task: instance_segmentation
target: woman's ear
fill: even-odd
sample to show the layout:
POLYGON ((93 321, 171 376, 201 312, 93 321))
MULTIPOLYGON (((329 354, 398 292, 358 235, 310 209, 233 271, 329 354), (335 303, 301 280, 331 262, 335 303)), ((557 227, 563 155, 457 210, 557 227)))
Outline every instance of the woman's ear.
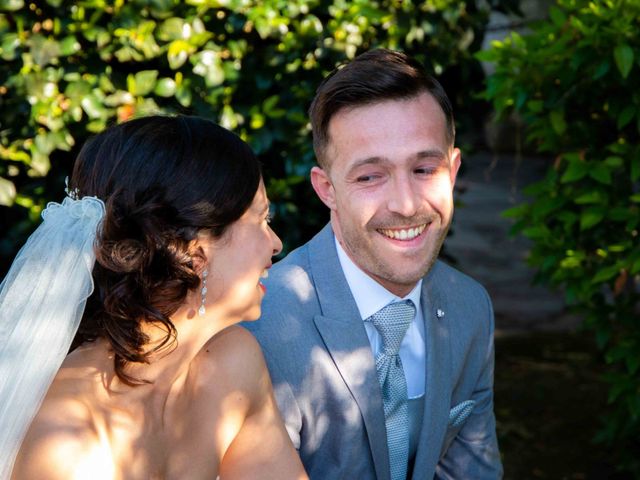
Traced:
POLYGON ((205 246, 202 239, 193 240, 189 250, 191 256, 192 266, 195 273, 199 276, 201 276, 203 271, 207 269, 208 265, 208 259, 205 250, 206 244, 205 246))

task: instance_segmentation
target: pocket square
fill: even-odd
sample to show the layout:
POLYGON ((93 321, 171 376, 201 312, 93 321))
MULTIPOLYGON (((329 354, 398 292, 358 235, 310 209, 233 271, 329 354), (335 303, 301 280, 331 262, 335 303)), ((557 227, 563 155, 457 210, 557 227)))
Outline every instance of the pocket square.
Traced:
POLYGON ((472 411, 474 407, 476 402, 473 400, 469 400, 462 402, 451 409, 449 415, 449 425, 452 427, 456 427, 462 425, 472 411))

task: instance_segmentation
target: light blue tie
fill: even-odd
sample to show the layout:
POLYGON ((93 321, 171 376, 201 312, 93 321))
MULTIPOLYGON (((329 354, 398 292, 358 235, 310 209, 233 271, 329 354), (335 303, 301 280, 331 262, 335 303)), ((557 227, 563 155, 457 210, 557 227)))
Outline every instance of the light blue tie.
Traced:
POLYGON ((376 369, 382 391, 391 473, 391 480, 405 480, 407 473, 409 446, 409 428, 407 394, 407 385, 399 353, 400 346, 408 328, 415 315, 416 308, 411 300, 389 304, 380 310, 369 318, 383 339, 383 348, 376 358, 376 369))

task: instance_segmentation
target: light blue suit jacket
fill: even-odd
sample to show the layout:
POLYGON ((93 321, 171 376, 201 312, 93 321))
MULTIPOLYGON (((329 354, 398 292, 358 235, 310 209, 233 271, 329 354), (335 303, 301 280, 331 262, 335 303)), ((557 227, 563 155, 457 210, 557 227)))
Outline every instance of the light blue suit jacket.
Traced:
MULTIPOLYGON (((277 400, 289 433, 311 478, 319 480, 358 479, 389 480, 390 474, 382 400, 373 356, 363 323, 339 263, 331 228, 328 224, 318 235, 275 265, 270 271, 260 321, 244 324, 257 338, 263 349, 273 381, 277 400)), ((502 478, 502 470, 496 437, 493 407, 493 310, 487 293, 477 282, 438 261, 423 281, 421 298, 426 334, 426 389, 424 417, 412 478, 418 480, 433 478, 475 480, 502 478)))

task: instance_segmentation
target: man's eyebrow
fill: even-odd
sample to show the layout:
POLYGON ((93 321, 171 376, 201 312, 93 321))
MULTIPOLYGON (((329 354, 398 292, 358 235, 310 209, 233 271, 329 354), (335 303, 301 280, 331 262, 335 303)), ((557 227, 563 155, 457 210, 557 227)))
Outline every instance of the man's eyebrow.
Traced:
MULTIPOLYGON (((389 161, 386 157, 378 156, 374 156, 365 158, 355 161, 348 170, 347 173, 348 174, 365 165, 373 165, 389 163, 389 161)), ((412 157, 415 159, 427 159, 431 158, 443 161, 447 158, 446 153, 439 149, 426 149, 418 152, 412 157)))
POLYGON ((378 156, 372 156, 374 157, 369 157, 361 159, 355 161, 348 170, 347 174, 348 174, 361 167, 365 165, 373 165, 385 163, 389 163, 387 158, 378 156))
POLYGON ((445 152, 442 151, 438 149, 427 149, 429 150, 425 150, 418 152, 414 157, 418 159, 431 158, 443 159, 447 157, 446 156, 445 152))

